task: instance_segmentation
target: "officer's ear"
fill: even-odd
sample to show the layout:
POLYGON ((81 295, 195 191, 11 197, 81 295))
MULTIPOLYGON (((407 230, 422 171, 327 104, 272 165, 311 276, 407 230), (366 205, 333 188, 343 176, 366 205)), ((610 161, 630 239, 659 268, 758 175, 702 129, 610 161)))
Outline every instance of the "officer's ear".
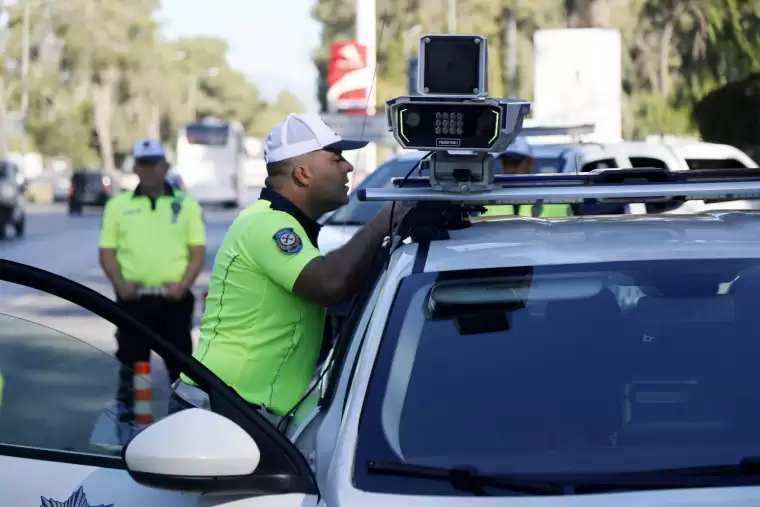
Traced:
POLYGON ((302 187, 308 187, 314 175, 309 166, 307 156, 303 156, 301 157, 297 157, 293 159, 293 168, 291 172, 291 177, 295 185, 302 187))

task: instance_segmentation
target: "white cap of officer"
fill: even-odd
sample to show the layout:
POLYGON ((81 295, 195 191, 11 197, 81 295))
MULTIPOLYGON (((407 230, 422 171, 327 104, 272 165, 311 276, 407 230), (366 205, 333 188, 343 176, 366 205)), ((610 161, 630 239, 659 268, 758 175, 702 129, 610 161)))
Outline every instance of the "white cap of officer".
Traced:
POLYGON ((132 155, 135 160, 144 159, 152 159, 165 158, 165 152, 162 144, 159 140, 153 139, 145 139, 139 141, 133 146, 132 155))
POLYGON ((314 113, 305 113, 303 114, 290 114, 279 124, 272 129, 264 145, 264 156, 266 163, 277 162, 320 150, 350 151, 362 148, 368 145, 367 141, 346 140, 339 136, 333 129, 328 126, 320 116, 314 113))

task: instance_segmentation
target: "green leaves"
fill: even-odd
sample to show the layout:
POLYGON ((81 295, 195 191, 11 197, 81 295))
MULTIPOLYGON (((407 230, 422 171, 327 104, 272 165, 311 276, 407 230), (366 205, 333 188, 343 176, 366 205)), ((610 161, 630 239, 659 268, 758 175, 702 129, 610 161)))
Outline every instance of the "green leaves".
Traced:
POLYGON ((24 2, 29 1, 30 26, 29 119, 30 146, 34 146, 46 156, 67 156, 76 166, 97 165, 112 167, 139 137, 159 134, 168 145, 173 145, 175 134, 180 125, 192 118, 210 115, 241 122, 250 134, 265 134, 275 120, 290 112, 297 112, 303 107, 296 98, 287 96, 270 105, 262 99, 256 86, 242 73, 230 67, 227 59, 228 43, 220 38, 197 37, 171 41, 163 40, 155 16, 160 2, 156 0, 73 0, 59 1, 17 0, 7 8, 9 24, 0 28, 0 40, 6 39, 6 70, 0 72, 10 92, 8 110, 18 111, 21 103, 21 72, 24 2))

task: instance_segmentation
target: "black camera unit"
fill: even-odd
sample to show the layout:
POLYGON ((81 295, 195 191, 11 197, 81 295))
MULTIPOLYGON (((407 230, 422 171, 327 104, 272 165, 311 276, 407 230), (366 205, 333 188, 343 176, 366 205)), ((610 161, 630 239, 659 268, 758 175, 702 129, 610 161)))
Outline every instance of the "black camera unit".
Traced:
POLYGON ((463 193, 491 190, 493 183, 493 153, 504 151, 514 140, 522 129, 523 120, 530 111, 530 103, 523 100, 488 98, 487 38, 474 35, 424 35, 420 40, 418 75, 418 96, 397 97, 386 102, 386 112, 389 129, 402 148, 433 152, 430 159, 430 182, 433 189, 463 193))

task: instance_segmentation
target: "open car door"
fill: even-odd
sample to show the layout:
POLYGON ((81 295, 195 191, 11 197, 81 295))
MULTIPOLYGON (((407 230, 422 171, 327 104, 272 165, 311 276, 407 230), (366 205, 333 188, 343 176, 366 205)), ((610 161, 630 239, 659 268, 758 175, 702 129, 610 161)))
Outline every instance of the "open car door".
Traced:
MULTIPOLYGON (((0 403, 0 505, 41 507, 136 506, 184 507, 188 506, 289 507, 316 505, 318 491, 314 477, 303 455, 277 430, 201 364, 174 348, 107 298, 82 285, 47 271, 0 259, 0 372, 3 388, 0 403), (152 383, 140 386, 151 395, 150 421, 124 446, 119 437, 125 429, 117 422, 115 402, 120 365, 113 355, 115 326, 143 337, 159 356, 173 359, 182 364, 184 372, 210 395, 212 410, 190 409, 167 416, 168 379, 154 370, 152 383), (34 321, 56 322, 56 330, 34 321)), ((159 368, 163 361, 153 361, 159 368)))

